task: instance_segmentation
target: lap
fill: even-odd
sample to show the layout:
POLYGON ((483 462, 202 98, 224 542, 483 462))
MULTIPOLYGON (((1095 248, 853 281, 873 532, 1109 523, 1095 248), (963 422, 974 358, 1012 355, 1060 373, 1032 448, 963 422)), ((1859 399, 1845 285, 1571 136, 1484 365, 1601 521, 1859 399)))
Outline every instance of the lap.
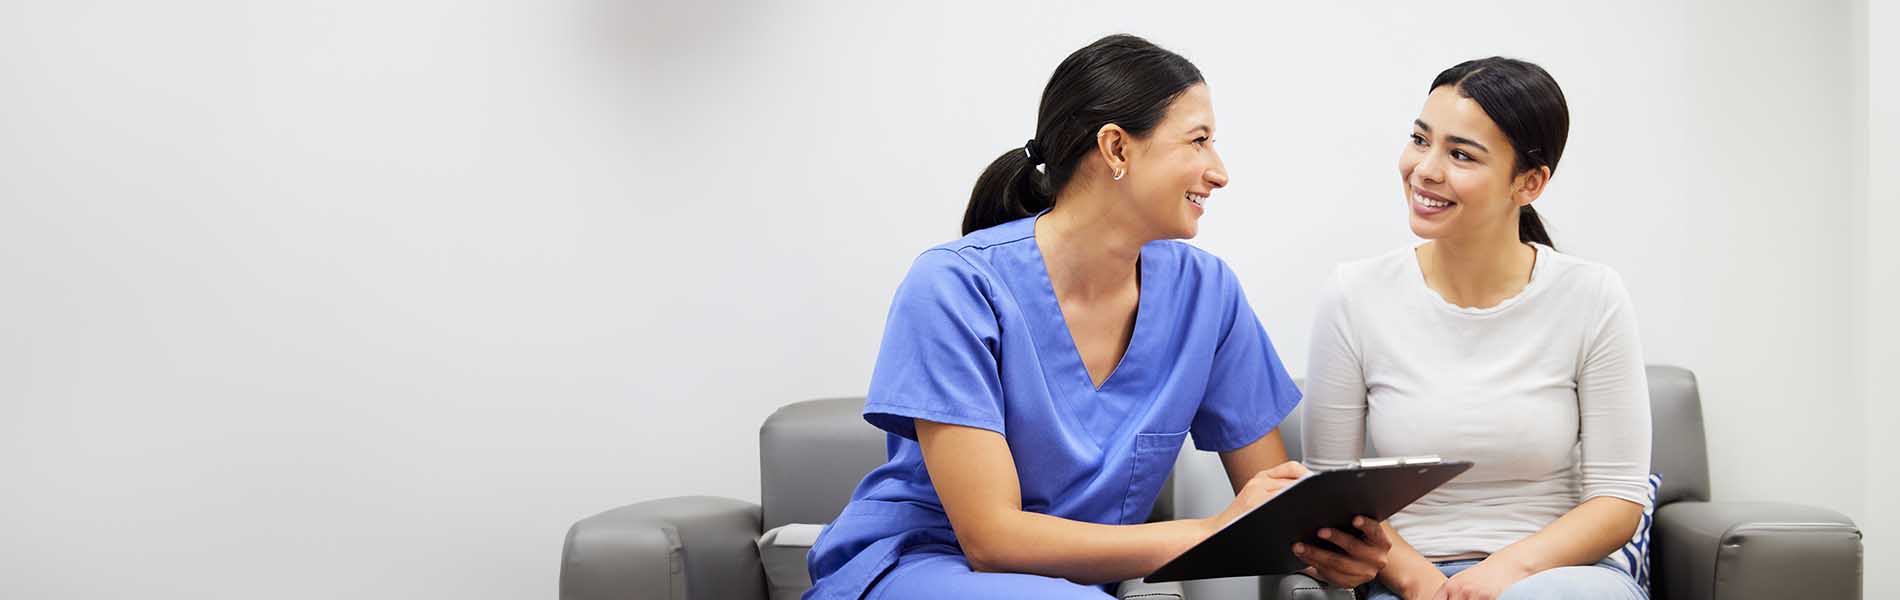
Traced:
POLYGON ((1368 586, 1362 596, 1363 600, 1403 600, 1401 596, 1381 584, 1375 583, 1368 586))
POLYGON ((972 570, 965 557, 957 552, 925 552, 906 553, 865 595, 868 600, 901 599, 917 600, 991 598, 999 599, 1024 598, 1068 600, 1113 600, 1101 587, 1078 584, 1065 579, 1020 573, 980 573, 972 570))
POLYGON ((1516 583, 1499 596, 1499 600, 1624 599, 1633 600, 1644 600, 1647 596, 1627 573, 1614 566, 1600 564, 1588 566, 1572 566, 1542 571, 1516 583))
MULTIPOLYGON (((1522 580, 1508 588, 1499 596, 1499 600, 1553 600, 1573 599, 1646 600, 1647 596, 1627 573, 1610 564, 1600 563, 1596 565, 1563 567, 1540 572, 1522 580)), ((1402 600, 1400 596, 1377 582, 1367 587, 1365 600, 1402 600)), ((1441 564, 1440 569, 1449 577, 1476 563, 1476 561, 1441 564)))

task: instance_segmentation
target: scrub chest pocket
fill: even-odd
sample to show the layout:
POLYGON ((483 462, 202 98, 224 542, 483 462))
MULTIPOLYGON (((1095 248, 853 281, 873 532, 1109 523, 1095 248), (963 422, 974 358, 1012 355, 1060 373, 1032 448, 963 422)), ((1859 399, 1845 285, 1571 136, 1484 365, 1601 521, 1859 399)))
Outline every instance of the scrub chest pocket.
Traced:
POLYGON ((1147 433, 1137 434, 1134 444, 1129 488, 1123 506, 1120 522, 1124 524, 1132 524, 1144 522, 1150 514, 1161 487, 1169 474, 1188 435, 1187 430, 1175 433, 1147 433))

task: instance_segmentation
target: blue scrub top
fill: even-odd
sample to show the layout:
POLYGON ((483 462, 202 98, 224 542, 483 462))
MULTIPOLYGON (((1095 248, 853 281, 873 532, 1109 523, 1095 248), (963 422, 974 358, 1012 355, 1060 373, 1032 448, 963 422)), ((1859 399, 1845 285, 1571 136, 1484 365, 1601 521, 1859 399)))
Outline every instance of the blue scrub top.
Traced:
POLYGON ((1229 268, 1216 257, 1180 241, 1154 241, 1141 248, 1139 299, 1135 326, 1123 358, 1098 390, 1093 384, 1061 314, 1029 217, 982 230, 920 254, 894 296, 867 399, 864 419, 888 433, 888 462, 867 475, 840 516, 826 528, 810 552, 811 599, 856 599, 903 554, 913 549, 956 550, 955 534, 926 471, 913 419, 987 429, 1005 436, 1019 475, 1023 509, 1072 520, 1109 524, 1134 524, 1146 519, 1184 441, 1191 434, 1197 449, 1221 452, 1245 447, 1274 429, 1301 398, 1229 268))

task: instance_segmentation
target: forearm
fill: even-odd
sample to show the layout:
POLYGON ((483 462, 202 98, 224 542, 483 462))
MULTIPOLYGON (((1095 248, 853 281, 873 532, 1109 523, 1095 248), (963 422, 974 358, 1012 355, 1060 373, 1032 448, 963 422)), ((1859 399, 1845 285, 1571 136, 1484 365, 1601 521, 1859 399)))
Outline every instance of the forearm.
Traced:
POLYGON ((1379 573, 1379 581, 1405 598, 1420 598, 1434 592, 1446 579, 1436 566, 1413 547, 1389 524, 1382 525, 1392 546, 1387 555, 1387 566, 1379 573))
POLYGON ((1106 525, 1070 520, 1023 510, 1013 458, 1002 434, 993 431, 915 420, 926 465, 963 552, 973 568, 978 571, 1026 573, 1064 578, 1083 583, 1115 582, 1149 573, 1211 533, 1205 519, 1136 525, 1106 525))
POLYGON ((1564 566, 1589 565, 1601 560, 1629 540, 1640 523, 1643 507, 1627 500, 1600 495, 1584 502, 1535 534, 1510 545, 1486 559, 1512 565, 1524 571, 1526 575, 1564 566))
POLYGON ((1257 441, 1238 449, 1221 453, 1220 457, 1233 490, 1237 494, 1258 474, 1290 460, 1280 431, 1277 427, 1257 441))
POLYGON ((957 531, 973 569, 978 571, 1028 573, 1063 578, 1086 584, 1110 583, 1147 575, 1211 533, 1211 527, 1204 518, 1132 525, 1107 525, 1077 521, 1026 511, 1010 511, 984 523, 982 531, 957 531))

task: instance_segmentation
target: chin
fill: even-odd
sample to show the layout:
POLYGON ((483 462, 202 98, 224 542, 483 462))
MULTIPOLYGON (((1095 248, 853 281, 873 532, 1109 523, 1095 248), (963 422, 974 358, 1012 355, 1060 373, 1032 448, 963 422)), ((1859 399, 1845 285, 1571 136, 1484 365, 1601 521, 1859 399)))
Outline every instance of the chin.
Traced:
POLYGON ((1409 217, 1409 223, 1410 229, 1415 236, 1421 239, 1430 240, 1434 240, 1443 236, 1443 227, 1439 224, 1426 221, 1415 215, 1409 217))
POLYGON ((1198 221, 1190 217, 1183 222, 1177 224, 1169 234, 1170 239, 1193 239, 1198 233, 1198 221))
POLYGON ((1193 239, 1198 233, 1200 215, 1195 215, 1190 211, 1183 219, 1177 226, 1174 237, 1177 239, 1193 239))

